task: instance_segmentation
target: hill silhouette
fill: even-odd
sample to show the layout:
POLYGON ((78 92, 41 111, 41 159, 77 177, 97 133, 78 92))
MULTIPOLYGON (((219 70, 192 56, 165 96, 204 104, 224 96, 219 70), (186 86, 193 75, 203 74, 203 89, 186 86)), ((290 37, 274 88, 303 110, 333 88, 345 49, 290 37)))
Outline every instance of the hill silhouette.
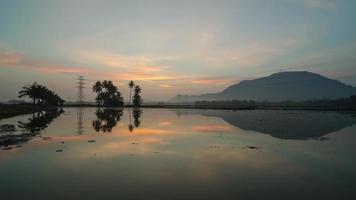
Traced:
POLYGON ((232 100, 236 99, 243 100, 268 101, 300 101, 318 99, 336 99, 356 95, 356 88, 336 80, 330 79, 321 75, 305 71, 296 71, 292 72, 282 72, 273 74, 269 76, 251 80, 244 80, 237 84, 232 85, 228 87, 220 93, 197 95, 178 95, 170 100, 173 102, 189 102, 202 101, 225 100, 232 100))

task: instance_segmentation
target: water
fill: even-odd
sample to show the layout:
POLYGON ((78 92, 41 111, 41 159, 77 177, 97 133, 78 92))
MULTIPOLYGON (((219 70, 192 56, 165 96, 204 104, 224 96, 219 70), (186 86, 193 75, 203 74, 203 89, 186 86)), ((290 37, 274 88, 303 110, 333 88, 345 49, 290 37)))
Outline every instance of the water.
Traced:
POLYGON ((292 111, 250 111, 150 109, 136 110, 97 110, 93 108, 65 109, 63 113, 55 112, 21 116, 0 121, 0 125, 7 124, 15 125, 16 130, 3 130, 0 134, 0 182, 1 199, 164 199, 315 199, 356 199, 356 115, 351 113, 292 111))

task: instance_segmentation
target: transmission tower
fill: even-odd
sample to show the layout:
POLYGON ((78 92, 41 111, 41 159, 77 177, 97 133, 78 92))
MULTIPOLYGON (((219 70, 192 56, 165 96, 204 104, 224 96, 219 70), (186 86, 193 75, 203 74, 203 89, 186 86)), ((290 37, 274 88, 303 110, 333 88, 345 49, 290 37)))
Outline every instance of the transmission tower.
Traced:
POLYGON ((84 97, 85 81, 86 80, 83 76, 79 75, 76 80, 77 82, 76 81, 76 86, 78 90, 77 99, 77 103, 79 104, 83 104, 84 102, 84 97))

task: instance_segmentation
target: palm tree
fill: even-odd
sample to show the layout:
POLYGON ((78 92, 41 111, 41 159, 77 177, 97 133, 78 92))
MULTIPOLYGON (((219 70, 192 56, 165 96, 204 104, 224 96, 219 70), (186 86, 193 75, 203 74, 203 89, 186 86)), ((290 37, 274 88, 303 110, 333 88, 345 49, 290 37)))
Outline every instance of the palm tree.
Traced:
POLYGON ((140 107, 140 104, 141 106, 143 100, 142 99, 141 94, 140 96, 141 91, 142 91, 140 86, 138 85, 136 85, 134 89, 133 102, 133 106, 136 107, 140 107))
POLYGON ((31 85, 27 85, 23 87, 21 91, 19 91, 19 98, 26 96, 27 96, 33 100, 33 104, 44 104, 56 106, 62 106, 64 102, 64 100, 59 96, 51 90, 44 86, 40 85, 35 82, 31 85))
POLYGON ((21 91, 19 91, 19 98, 21 98, 25 96, 27 96, 33 100, 33 104, 36 104, 36 100, 40 98, 40 94, 39 85, 35 82, 31 85, 27 85, 23 86, 21 91))
POLYGON ((113 86, 113 82, 109 80, 105 80, 103 81, 97 81, 93 87, 93 93, 94 91, 97 95, 96 99, 95 99, 98 105, 102 105, 101 104, 108 106, 123 106, 123 99, 120 92, 119 92, 117 87, 114 84, 113 86))
POLYGON ((128 84, 129 90, 130 88, 129 101, 129 106, 131 103, 132 91, 135 85, 135 83, 131 80, 128 84))

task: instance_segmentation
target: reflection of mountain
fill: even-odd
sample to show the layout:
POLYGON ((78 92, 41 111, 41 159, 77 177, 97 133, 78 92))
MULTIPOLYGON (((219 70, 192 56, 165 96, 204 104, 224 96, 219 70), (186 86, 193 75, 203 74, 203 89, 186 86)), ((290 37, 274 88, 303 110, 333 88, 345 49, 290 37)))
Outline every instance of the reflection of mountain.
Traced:
POLYGON ((207 116, 219 117, 230 124, 245 130, 249 130, 271 135, 271 136, 283 139, 296 139, 301 140, 308 139, 319 138, 329 133, 338 131, 339 130, 352 125, 356 123, 356 117, 351 115, 334 112, 297 111, 265 111, 261 110, 245 111, 210 110, 177 110, 176 112, 180 114, 197 114, 207 116))
POLYGON ((62 110, 51 110, 49 111, 34 113, 31 118, 27 119, 29 120, 25 122, 19 121, 17 126, 21 129, 18 133, 16 129, 15 129, 13 125, 8 125, 6 126, 11 127, 11 130, 1 131, 0 134, 0 147, 3 147, 12 148, 11 146, 26 142, 32 138, 37 135, 42 131, 47 128, 49 124, 53 122, 53 120, 60 116, 64 111, 62 110))

